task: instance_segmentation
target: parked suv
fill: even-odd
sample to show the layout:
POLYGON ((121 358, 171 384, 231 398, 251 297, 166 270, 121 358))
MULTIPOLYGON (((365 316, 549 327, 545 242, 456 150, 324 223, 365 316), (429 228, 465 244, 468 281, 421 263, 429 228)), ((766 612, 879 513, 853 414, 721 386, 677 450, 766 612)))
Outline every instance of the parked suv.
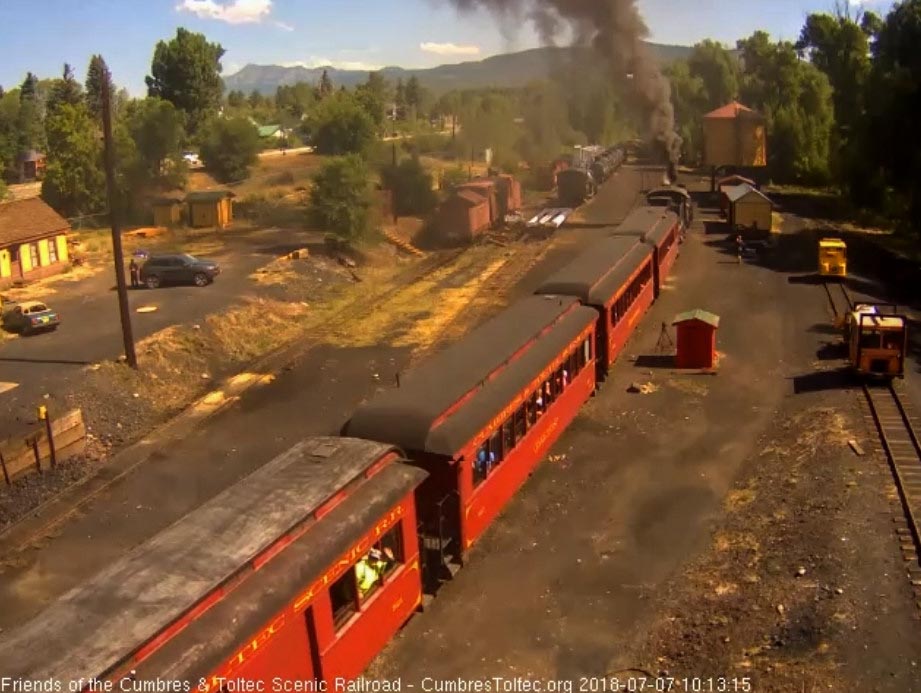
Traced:
POLYGON ((156 289, 162 285, 173 284, 193 284, 200 287, 210 284, 220 272, 219 266, 216 262, 199 258, 186 254, 177 254, 173 255, 153 255, 143 264, 140 270, 140 281, 150 289, 156 289))

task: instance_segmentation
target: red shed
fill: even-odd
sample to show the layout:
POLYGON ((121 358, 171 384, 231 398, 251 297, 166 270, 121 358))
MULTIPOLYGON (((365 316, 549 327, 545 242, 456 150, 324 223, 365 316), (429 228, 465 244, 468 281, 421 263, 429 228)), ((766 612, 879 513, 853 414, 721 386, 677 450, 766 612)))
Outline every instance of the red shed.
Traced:
POLYGON ((717 315, 701 309, 697 309, 677 315, 672 324, 677 326, 677 349, 676 364, 677 368, 700 369, 707 369, 714 368, 717 362, 716 339, 716 334, 720 319, 717 315))
POLYGON ((490 209, 488 200, 476 192, 469 190, 458 190, 446 199, 439 207, 434 223, 442 237, 452 242, 461 243, 467 243, 490 227, 490 209))
POLYGON ((506 214, 520 210, 522 206, 522 191, 520 182, 509 174, 501 174, 497 177, 502 187, 503 185, 506 198, 506 214))

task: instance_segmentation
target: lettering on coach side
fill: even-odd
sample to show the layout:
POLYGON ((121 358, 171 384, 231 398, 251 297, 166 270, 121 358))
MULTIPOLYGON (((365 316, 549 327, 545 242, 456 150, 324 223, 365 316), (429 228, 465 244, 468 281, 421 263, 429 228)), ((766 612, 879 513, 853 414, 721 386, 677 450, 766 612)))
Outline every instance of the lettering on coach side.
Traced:
POLYGON ((400 504, 378 522, 373 530, 351 547, 349 551, 338 559, 329 570, 296 599, 293 606, 293 612, 299 612, 323 589, 334 582, 369 550, 374 542, 384 534, 404 516, 404 505, 400 504))
POLYGON ((218 685, 220 680, 227 677, 246 663, 276 635, 281 631, 286 621, 286 616, 283 612, 276 619, 244 645, 234 656, 229 659, 225 665, 221 676, 215 675, 207 679, 202 679, 201 684, 198 689, 199 693, 207 693, 218 685))

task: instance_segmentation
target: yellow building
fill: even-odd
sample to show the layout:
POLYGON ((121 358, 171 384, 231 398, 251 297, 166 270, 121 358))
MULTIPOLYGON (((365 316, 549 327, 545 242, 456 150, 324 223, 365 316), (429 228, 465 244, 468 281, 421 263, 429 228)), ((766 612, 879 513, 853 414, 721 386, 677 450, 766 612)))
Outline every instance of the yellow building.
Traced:
POLYGON ((182 217, 182 198, 178 196, 164 197, 153 200, 151 204, 153 213, 154 225, 158 227, 170 227, 180 224, 182 217))
POLYGON ((765 124, 764 118, 753 110, 737 102, 732 102, 704 116, 703 122, 704 132, 704 164, 713 167, 763 167, 767 165, 767 154, 765 124))
POLYGON ((19 281, 27 281, 52 275, 62 271, 69 266, 69 255, 66 234, 71 230, 68 222, 38 197, 0 204, 0 287, 7 286, 19 281))
POLYGON ((232 192, 224 190, 192 192, 185 195, 189 213, 188 217, 190 226, 197 228, 213 227, 224 228, 233 221, 233 205, 232 198, 236 196, 232 192))
POLYGON ((743 184, 726 190, 725 194, 728 199, 730 211, 729 218, 732 228, 744 228, 759 231, 771 231, 773 224, 773 202, 761 192, 747 184, 743 184))

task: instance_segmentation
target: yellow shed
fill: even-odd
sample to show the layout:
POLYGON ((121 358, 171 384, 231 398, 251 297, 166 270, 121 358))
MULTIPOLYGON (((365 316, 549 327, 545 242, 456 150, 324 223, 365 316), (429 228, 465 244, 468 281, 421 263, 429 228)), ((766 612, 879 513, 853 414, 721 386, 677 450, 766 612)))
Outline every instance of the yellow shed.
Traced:
POLYGON ((741 167, 763 167, 767 165, 767 155, 765 121, 761 115, 749 108, 737 102, 732 102, 703 116, 705 164, 714 167, 728 166, 741 167))
POLYGON ((165 197, 154 199, 151 204, 153 213, 154 225, 158 227, 168 227, 177 225, 181 222, 182 216, 182 197, 174 196, 176 197, 165 197))
POLYGON ((232 222, 233 218, 232 200, 235 196, 232 192, 225 190, 191 192, 186 195, 186 201, 188 205, 190 225, 195 228, 213 227, 224 228, 232 222))
POLYGON ((772 215, 773 209, 773 202, 761 192, 746 183, 725 191, 730 207, 730 224, 735 228, 744 228, 763 231, 772 231, 773 219, 772 215))

